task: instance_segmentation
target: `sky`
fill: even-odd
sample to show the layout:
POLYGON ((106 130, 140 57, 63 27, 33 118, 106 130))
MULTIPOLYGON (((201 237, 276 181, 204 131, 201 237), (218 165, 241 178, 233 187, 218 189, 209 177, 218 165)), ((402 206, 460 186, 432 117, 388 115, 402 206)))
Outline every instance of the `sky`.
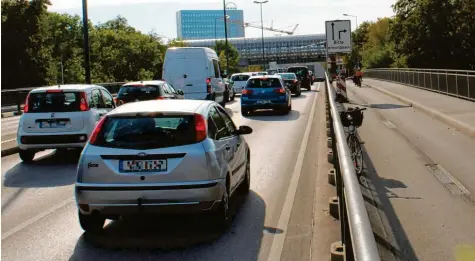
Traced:
MULTIPOLYGON (((356 16, 359 24, 364 21, 375 21, 379 18, 393 15, 392 6, 397 0, 269 0, 269 2, 263 5, 263 18, 265 26, 270 26, 272 20, 274 28, 289 30, 298 23, 295 34, 325 34, 325 21, 338 19, 342 20, 351 19, 353 29, 356 22, 355 18, 343 16, 344 13, 356 16)), ((153 30, 157 33, 168 38, 176 38, 176 11, 183 10, 223 9, 223 2, 219 0, 88 0, 88 17, 95 24, 113 19, 119 15, 127 19, 130 25, 143 32, 147 33, 153 30)), ((244 22, 260 24, 260 12, 259 5, 254 4, 252 0, 225 0, 235 3, 238 9, 244 10, 244 22)), ((52 4, 49 8, 50 11, 61 13, 76 14, 82 16, 82 0, 50 0, 52 4)), ((254 28, 246 28, 246 37, 260 37, 262 30, 254 28)), ((266 36, 278 35, 277 33, 265 31, 266 36)))

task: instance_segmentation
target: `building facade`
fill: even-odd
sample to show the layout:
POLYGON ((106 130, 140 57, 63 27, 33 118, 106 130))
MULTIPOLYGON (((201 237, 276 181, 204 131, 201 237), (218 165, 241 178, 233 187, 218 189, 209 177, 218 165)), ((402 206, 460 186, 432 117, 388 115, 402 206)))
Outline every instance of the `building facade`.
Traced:
MULTIPOLYGON (((325 34, 313 34, 309 35, 291 35, 264 37, 265 63, 276 62, 279 64, 315 62, 324 60, 326 55, 325 46, 325 34)), ((244 66, 264 63, 262 52, 262 39, 258 37, 256 38, 236 38, 228 39, 231 44, 238 50, 241 60, 240 65, 244 66)), ((191 40, 185 42, 191 47, 208 47, 212 48, 216 44, 216 40, 191 40)))
MULTIPOLYGON (((176 13, 177 25, 177 37, 183 40, 212 39, 221 38, 225 37, 223 13, 223 10, 181 10, 176 13)), ((228 38, 245 37, 245 31, 243 26, 244 22, 243 11, 234 9, 227 9, 225 13, 229 16, 227 25, 228 33, 228 38)))

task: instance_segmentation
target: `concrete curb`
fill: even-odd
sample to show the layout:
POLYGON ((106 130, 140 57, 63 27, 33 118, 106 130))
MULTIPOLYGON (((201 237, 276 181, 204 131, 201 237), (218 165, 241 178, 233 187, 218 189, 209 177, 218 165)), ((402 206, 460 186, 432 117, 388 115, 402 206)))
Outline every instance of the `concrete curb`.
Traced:
POLYGON ((469 125, 440 112, 428 107, 409 99, 394 93, 375 86, 371 85, 365 83, 364 85, 374 89, 382 93, 392 97, 417 109, 424 112, 429 115, 459 130, 467 135, 475 137, 475 128, 469 125))
POLYGON ((15 154, 19 152, 19 147, 17 146, 3 150, 1 150, 1 157, 4 157, 9 156, 15 154))

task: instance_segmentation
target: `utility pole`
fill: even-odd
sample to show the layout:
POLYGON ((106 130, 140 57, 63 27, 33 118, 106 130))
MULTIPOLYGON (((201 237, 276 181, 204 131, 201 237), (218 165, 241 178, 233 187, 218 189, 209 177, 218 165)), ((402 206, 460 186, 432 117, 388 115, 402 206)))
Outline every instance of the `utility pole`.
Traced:
POLYGON ((87 0, 83 0, 82 2, 83 12, 83 31, 84 51, 84 59, 85 75, 86 83, 89 84, 91 83, 90 59, 90 57, 89 38, 88 29, 88 15, 87 4, 87 0))
POLYGON ((261 36, 262 52, 263 68, 265 71, 266 67, 265 51, 264 40, 264 31, 263 20, 262 5, 268 2, 268 0, 263 0, 265 1, 254 1, 254 3, 259 4, 260 4, 261 22, 261 30, 262 38, 261 36))
POLYGON ((227 26, 227 22, 226 5, 226 0, 223 0, 224 23, 225 37, 225 46, 226 64, 226 72, 228 75, 229 71, 229 62, 228 47, 228 43, 227 26))

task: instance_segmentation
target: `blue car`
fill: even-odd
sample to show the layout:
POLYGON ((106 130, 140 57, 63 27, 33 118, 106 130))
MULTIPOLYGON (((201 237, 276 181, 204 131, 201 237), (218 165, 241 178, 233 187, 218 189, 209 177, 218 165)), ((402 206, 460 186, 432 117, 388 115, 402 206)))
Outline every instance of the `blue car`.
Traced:
POLYGON ((241 98, 241 112, 243 116, 248 115, 256 110, 263 109, 271 109, 287 114, 291 111, 291 93, 282 80, 280 76, 252 76, 247 82, 246 86, 243 88, 241 98))

